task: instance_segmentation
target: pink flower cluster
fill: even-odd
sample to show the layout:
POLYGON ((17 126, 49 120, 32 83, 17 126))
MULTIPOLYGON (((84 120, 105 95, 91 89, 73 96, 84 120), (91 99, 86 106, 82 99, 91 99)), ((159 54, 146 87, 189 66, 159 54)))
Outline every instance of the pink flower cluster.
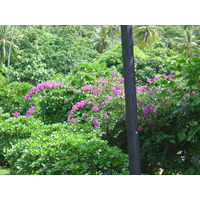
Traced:
POLYGON ((74 105, 73 104, 71 111, 70 109, 70 114, 68 116, 67 121, 71 121, 71 122, 75 123, 75 118, 71 118, 71 115, 77 110, 79 109, 77 108, 83 107, 89 104, 93 104, 93 102, 92 101, 82 100, 78 102, 74 105))
POLYGON ((107 83, 107 81, 103 78, 105 77, 102 77, 97 80, 98 84, 103 85, 107 83))
POLYGON ((188 94, 186 94, 182 97, 189 97, 190 96, 189 92, 188 94))
POLYGON ((155 80, 159 80, 161 78, 156 76, 152 79, 148 79, 147 81, 152 84, 152 82, 153 84, 155 80))
POLYGON ((118 79, 119 84, 120 83, 124 83, 124 78, 122 77, 118 79))
POLYGON ((99 119, 93 118, 93 124, 95 129, 96 129, 100 128, 97 126, 101 123, 97 120, 99 119))
POLYGON ((17 118, 21 115, 20 114, 19 112, 15 112, 14 114, 13 112, 13 116, 16 118, 17 118))
POLYGON ((153 92, 157 90, 149 90, 148 92, 148 96, 149 95, 153 92))
POLYGON ((27 111, 25 117, 27 117, 27 118, 33 114, 36 108, 37 107, 31 106, 27 111))
POLYGON ((116 86, 112 89, 113 93, 114 98, 115 97, 119 95, 123 94, 122 85, 114 85, 116 86))
POLYGON ((112 71, 109 73, 113 76, 118 77, 118 74, 112 71))
POLYGON ((173 77, 177 75, 175 74, 168 75, 164 74, 164 77, 170 80, 171 81, 175 80, 171 77, 173 77))
POLYGON ((102 87, 100 86, 91 85, 87 85, 82 87, 77 91, 91 91, 89 92, 93 93, 94 96, 97 96, 97 93, 99 92, 96 92, 102 90, 102 87))
POLYGON ((153 113, 155 113, 154 108, 154 106, 152 105, 147 105, 149 106, 144 106, 143 109, 144 114, 153 113))
POLYGON ((140 86, 136 86, 136 92, 141 93, 146 91, 146 87, 140 86))
POLYGON ((58 88, 56 87, 64 85, 60 82, 45 82, 43 83, 37 84, 35 87, 31 88, 31 89, 28 93, 24 98, 24 101, 26 101, 30 99, 30 98, 35 92, 43 90, 47 88, 58 88))
POLYGON ((99 111, 99 107, 97 106, 93 106, 92 109, 92 111, 97 112, 95 111, 99 111))
POLYGON ((143 101, 137 98, 137 100, 140 105, 144 105, 145 103, 145 101, 143 101))

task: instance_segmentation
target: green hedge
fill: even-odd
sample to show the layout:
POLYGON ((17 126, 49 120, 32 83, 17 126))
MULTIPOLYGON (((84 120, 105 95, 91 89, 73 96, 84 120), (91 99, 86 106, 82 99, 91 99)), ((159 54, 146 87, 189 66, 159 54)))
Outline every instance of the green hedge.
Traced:
POLYGON ((117 147, 109 147, 106 141, 101 140, 98 135, 95 131, 85 134, 81 134, 81 129, 75 133, 72 133, 70 129, 65 131, 58 131, 54 132, 50 135, 37 134, 30 138, 21 141, 6 152, 6 158, 10 165, 10 174, 23 174, 30 175, 28 174, 39 175, 82 175, 89 174, 87 175, 108 174, 127 174, 128 164, 128 160, 127 155, 122 153, 117 147))

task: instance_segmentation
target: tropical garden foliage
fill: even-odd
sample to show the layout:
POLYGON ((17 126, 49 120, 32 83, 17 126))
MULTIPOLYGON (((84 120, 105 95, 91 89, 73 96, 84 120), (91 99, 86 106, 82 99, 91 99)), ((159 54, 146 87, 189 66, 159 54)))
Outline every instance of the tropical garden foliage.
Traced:
MULTIPOLYGON (((70 174, 106 175, 119 174, 124 175, 128 174, 128 157, 124 92, 124 84, 122 58, 122 52, 120 40, 120 26, 52 26, 36 25, 34 26, 0 26, 0 166, 9 168, 9 174, 33 174, 37 175, 70 174)), ((134 52, 136 74, 137 106, 140 140, 142 174, 200 174, 200 41, 199 26, 159 26, 143 25, 141 26, 133 26, 134 52)))

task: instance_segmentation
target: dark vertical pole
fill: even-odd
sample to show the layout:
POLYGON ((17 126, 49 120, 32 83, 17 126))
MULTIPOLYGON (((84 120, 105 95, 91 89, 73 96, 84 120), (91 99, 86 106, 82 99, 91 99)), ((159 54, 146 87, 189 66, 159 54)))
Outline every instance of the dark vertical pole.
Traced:
POLYGON ((127 132, 128 145, 129 161, 129 166, 130 174, 133 175, 140 175, 141 173, 140 158, 139 137, 138 131, 137 111, 136 90, 135 78, 134 63, 133 49, 132 30, 132 26, 130 25, 121 25, 121 29, 122 49, 123 60, 124 72, 125 96, 126 106, 126 110, 127 132))

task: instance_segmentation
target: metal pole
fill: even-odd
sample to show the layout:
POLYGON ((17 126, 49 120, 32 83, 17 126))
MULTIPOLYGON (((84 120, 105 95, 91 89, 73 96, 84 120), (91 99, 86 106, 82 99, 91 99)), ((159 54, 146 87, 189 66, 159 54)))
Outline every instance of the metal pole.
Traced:
POLYGON ((130 25, 121 25, 121 29, 122 49, 123 60, 124 72, 125 96, 126 106, 126 111, 127 133, 128 144, 129 162, 129 166, 130 174, 133 175, 141 175, 140 156, 139 137, 138 130, 137 111, 136 90, 135 76, 134 67, 133 44, 132 35, 132 26, 130 25))

